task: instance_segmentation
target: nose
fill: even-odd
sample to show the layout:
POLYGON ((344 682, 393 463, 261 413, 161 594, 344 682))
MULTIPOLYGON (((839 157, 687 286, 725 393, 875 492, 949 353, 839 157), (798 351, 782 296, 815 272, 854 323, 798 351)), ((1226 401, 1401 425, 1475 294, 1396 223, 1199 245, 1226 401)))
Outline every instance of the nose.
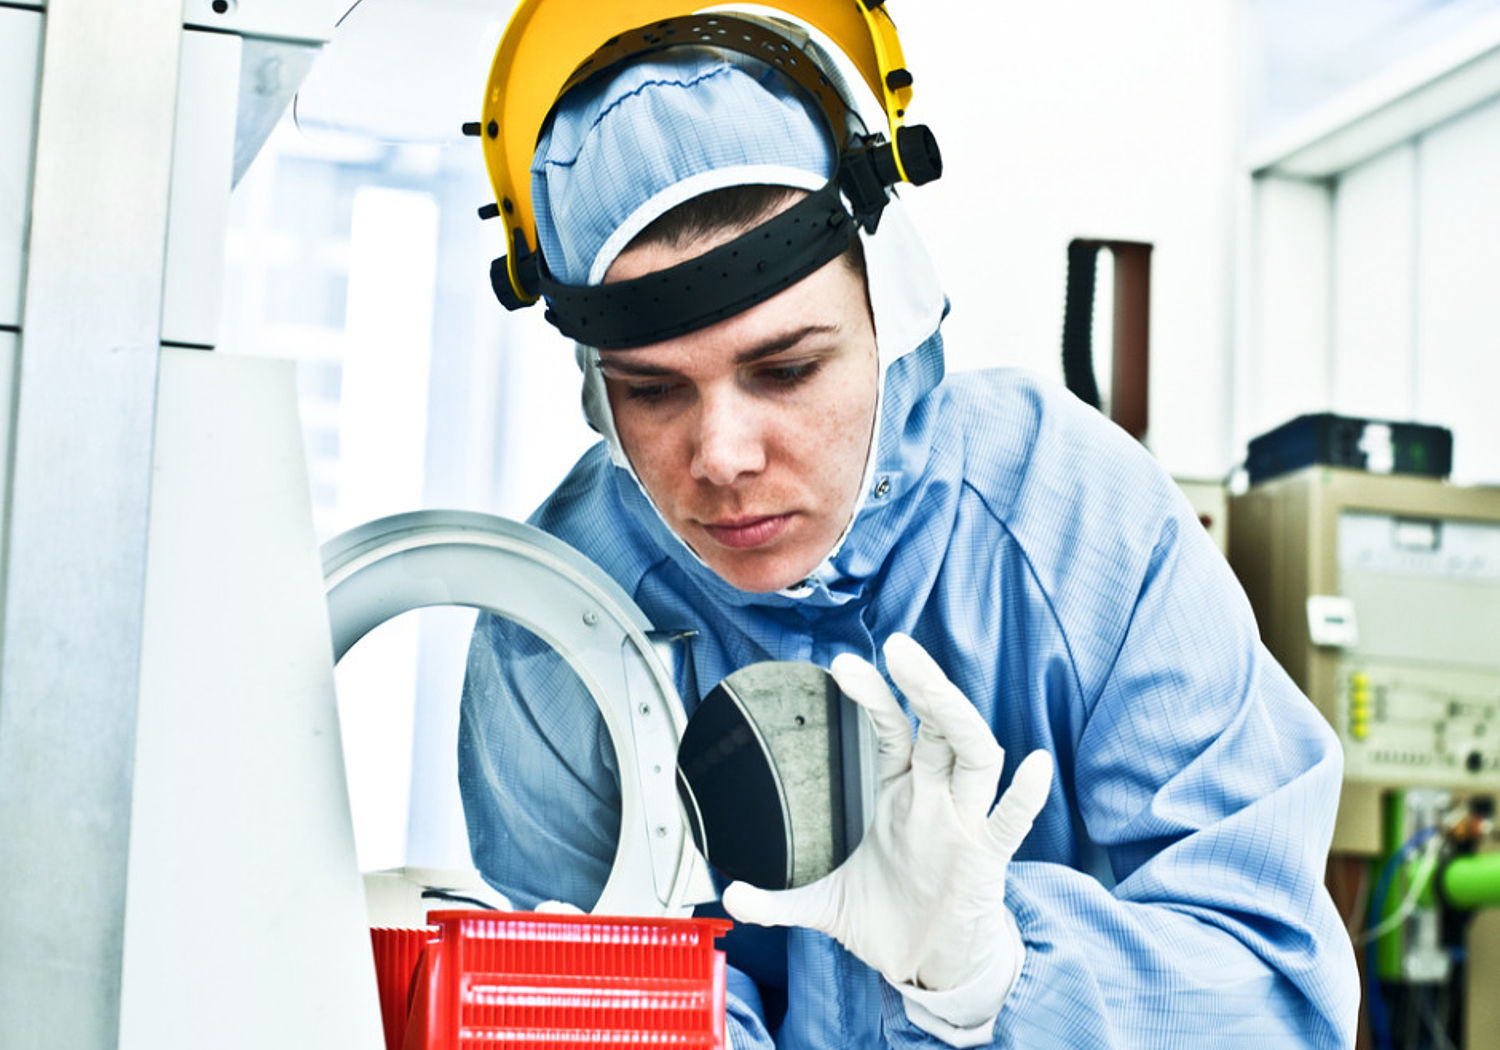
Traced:
POLYGON ((699 406, 696 440, 690 469, 694 478, 718 486, 727 486, 744 476, 757 473, 765 468, 766 454, 760 421, 753 405, 734 393, 715 391, 702 396, 699 406))

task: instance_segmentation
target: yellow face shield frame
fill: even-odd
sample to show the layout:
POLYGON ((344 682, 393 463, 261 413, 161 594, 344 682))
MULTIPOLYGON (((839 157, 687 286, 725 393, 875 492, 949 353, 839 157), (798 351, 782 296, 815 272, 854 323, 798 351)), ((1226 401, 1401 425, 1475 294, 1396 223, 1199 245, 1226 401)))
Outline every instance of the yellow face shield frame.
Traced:
MULTIPOLYGON (((676 0, 523 0, 512 16, 493 61, 477 130, 497 204, 481 214, 503 218, 507 247, 505 282, 495 279, 497 294, 512 309, 537 301, 537 283, 520 268, 536 249, 535 217, 530 188, 530 167, 540 130, 559 97, 579 81, 629 57, 676 44, 706 43, 773 62, 821 102, 834 128, 844 128, 845 103, 803 52, 778 45, 774 51, 730 11, 704 11, 676 0)), ((916 136, 902 126, 912 95, 912 77, 905 67, 899 39, 881 0, 778 0, 772 7, 824 33, 849 59, 885 110, 892 144, 881 158, 887 181, 925 182, 937 175, 921 158, 936 151, 928 135, 916 136)))

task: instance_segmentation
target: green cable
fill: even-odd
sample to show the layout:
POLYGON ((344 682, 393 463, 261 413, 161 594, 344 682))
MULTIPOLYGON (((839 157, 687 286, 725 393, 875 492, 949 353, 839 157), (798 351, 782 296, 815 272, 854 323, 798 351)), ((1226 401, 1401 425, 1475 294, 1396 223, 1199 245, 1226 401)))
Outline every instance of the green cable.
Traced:
MULTIPOLYGON (((1405 792, 1393 791, 1386 795, 1383 827, 1385 840, 1383 854, 1373 861, 1371 879, 1393 860, 1403 847, 1405 837, 1402 833, 1405 814, 1405 792)), ((1375 947, 1378 973, 1382 979, 1395 980, 1400 979, 1404 940, 1403 932, 1400 925, 1377 939, 1375 947)), ((1393 871, 1379 914, 1373 914, 1369 925, 1372 929, 1385 923, 1395 912, 1405 894, 1404 870, 1393 871)))

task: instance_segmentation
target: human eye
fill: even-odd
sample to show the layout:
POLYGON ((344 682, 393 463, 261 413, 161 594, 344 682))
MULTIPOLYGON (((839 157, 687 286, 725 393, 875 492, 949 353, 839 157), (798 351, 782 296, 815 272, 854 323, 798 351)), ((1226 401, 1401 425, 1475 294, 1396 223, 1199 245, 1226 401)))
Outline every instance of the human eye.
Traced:
POLYGON ((649 405, 665 402, 678 391, 680 384, 665 382, 624 383, 624 391, 627 399, 636 402, 649 405))
POLYGON ((796 388, 813 378, 822 367, 822 359, 812 359, 806 361, 772 364, 762 368, 757 374, 760 380, 773 387, 784 389, 796 388))

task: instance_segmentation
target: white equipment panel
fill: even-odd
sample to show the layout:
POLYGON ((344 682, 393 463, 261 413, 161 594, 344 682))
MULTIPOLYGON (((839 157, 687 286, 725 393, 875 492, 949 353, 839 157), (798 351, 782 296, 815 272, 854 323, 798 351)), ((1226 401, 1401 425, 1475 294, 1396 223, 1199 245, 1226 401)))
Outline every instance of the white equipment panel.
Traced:
POLYGON ((21 278, 25 261, 25 237, 30 196, 37 95, 43 19, 40 12, 0 7, 0 144, 0 255, 0 326, 19 326, 21 295, 21 278))
POLYGON ((187 32, 183 34, 176 114, 161 338, 165 343, 208 348, 216 343, 221 312, 225 246, 233 168, 239 89, 239 67, 244 44, 239 36, 221 33, 187 32))
MULTIPOLYGON (((14 381, 17 364, 19 338, 16 333, 0 329, 0 464, 9 462, 11 437, 10 418, 10 408, 14 394, 14 381)), ((5 486, 0 485, 0 548, 4 545, 4 524, 7 520, 7 492, 5 486)))
POLYGON ((368 1050, 382 1040, 364 902, 349 813, 332 672, 332 649, 298 425, 294 366, 287 362, 168 349, 162 354, 130 848, 120 1038, 121 1050, 257 1050, 268 1047, 368 1050))
POLYGON ((330 39, 338 16, 353 3, 332 4, 327 0, 312 2, 305 0, 183 0, 182 17, 185 27, 232 33, 245 37, 260 37, 321 44, 330 39))
POLYGON ((1346 762, 1334 851, 1376 854, 1381 848, 1381 795, 1389 789, 1422 786, 1461 792, 1495 792, 1500 781, 1500 488, 1456 486, 1434 478, 1313 466, 1257 485, 1231 500, 1230 560, 1253 605, 1262 637, 1270 651, 1324 714, 1339 736, 1346 762))
POLYGON ((612 872, 593 910, 602 914, 687 915, 694 904, 715 898, 714 890, 681 816, 675 780, 677 749, 687 718, 646 616, 614 580, 572 547, 532 526, 478 513, 458 511, 418 511, 369 522, 330 540, 322 549, 335 660, 375 626, 413 609, 437 605, 457 605, 491 611, 522 625, 552 646, 577 674, 600 709, 621 768, 621 832, 612 872))
POLYGON ((1500 521, 1482 522, 1349 510, 1338 516, 1337 554, 1341 594, 1348 599, 1358 619, 1358 642, 1344 649, 1338 665, 1334 718, 1345 743, 1346 779, 1455 787, 1472 786, 1476 780, 1500 781, 1500 521))

